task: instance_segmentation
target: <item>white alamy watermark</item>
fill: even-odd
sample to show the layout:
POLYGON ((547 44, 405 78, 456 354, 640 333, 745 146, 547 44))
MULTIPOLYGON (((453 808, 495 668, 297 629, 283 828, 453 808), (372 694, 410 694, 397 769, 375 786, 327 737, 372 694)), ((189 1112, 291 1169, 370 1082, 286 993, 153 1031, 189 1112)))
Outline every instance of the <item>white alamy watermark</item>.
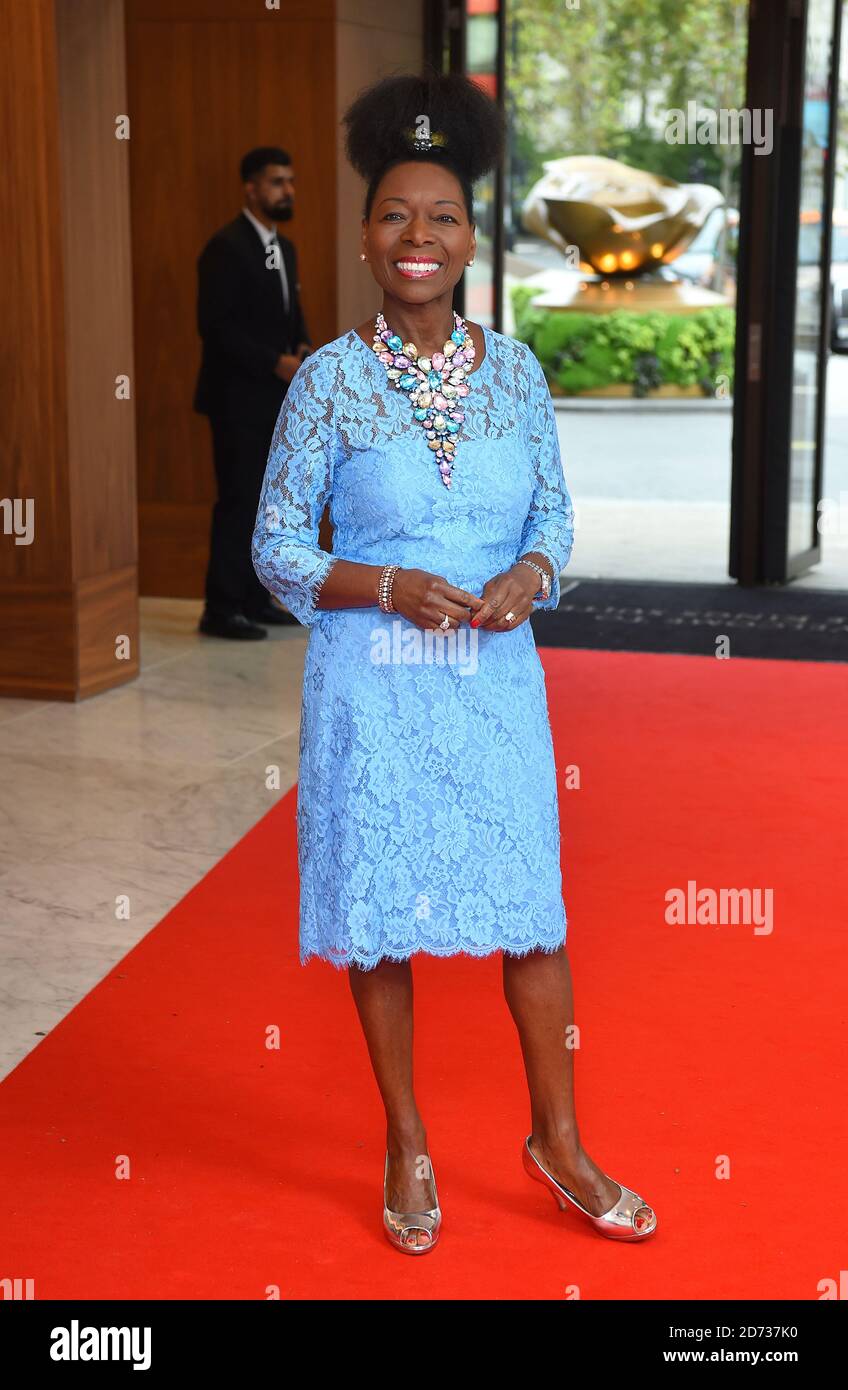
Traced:
POLYGON ((24 1278, 20 1277, 2 1277, 0 1281, 0 1295, 3 1301, 22 1300, 31 1300, 35 1298, 35 1280, 31 1277, 24 1278))
POLYGON ((714 109, 700 106, 696 100, 689 100, 685 111, 680 108, 670 108, 665 111, 666 128, 663 135, 668 144, 727 145, 752 145, 756 155, 770 154, 773 148, 773 112, 771 108, 714 109))
POLYGON ((665 895, 665 922, 671 925, 744 925, 754 926, 754 934, 770 934, 773 930, 773 888, 699 888, 695 880, 688 880, 685 888, 670 888, 665 895))
POLYGON ((34 498, 1 498, 0 503, 0 528, 3 534, 13 536, 17 545, 31 545, 34 538, 34 498))
POLYGON ((848 1270, 840 1270, 837 1277, 824 1277, 817 1282, 816 1288, 819 1295, 819 1301, 842 1300, 848 1300, 848 1270))
POLYGON ((432 664, 456 666, 461 676, 473 674, 478 668, 478 631, 465 624, 445 631, 410 626, 396 619, 389 625, 381 625, 372 629, 370 659, 373 664, 410 665, 432 664))
POLYGON ((119 1361, 132 1362, 134 1369, 149 1370, 151 1363, 151 1328, 143 1326, 95 1326, 83 1324, 77 1319, 73 1319, 68 1326, 56 1325, 51 1332, 50 1360, 56 1361, 79 1361, 86 1362, 119 1361))

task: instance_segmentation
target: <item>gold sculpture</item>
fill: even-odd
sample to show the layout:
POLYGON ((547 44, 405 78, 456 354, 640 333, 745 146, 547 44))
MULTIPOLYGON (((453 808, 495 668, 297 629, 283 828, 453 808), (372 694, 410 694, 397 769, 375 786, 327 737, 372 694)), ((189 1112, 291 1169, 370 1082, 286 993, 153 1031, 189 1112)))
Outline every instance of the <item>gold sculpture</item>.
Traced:
POLYGON ((521 212, 527 230, 551 241, 567 256, 573 268, 606 276, 640 276, 663 264, 674 262, 701 228, 710 212, 724 201, 721 193, 709 184, 679 184, 669 178, 634 169, 618 161, 596 156, 574 156, 546 162, 545 173, 528 193, 521 212))

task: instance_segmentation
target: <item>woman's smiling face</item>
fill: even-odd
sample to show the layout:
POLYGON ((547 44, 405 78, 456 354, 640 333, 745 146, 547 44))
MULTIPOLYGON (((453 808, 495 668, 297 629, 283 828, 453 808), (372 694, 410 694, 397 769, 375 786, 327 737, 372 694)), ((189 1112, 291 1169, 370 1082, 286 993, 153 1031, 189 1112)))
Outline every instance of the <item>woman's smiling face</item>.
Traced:
POLYGON ((439 164, 422 161, 409 161, 394 166, 383 176, 376 191, 368 220, 363 222, 362 246, 376 281, 389 295, 419 305, 452 290, 475 253, 476 243, 473 226, 469 221, 460 183, 454 174, 439 164))

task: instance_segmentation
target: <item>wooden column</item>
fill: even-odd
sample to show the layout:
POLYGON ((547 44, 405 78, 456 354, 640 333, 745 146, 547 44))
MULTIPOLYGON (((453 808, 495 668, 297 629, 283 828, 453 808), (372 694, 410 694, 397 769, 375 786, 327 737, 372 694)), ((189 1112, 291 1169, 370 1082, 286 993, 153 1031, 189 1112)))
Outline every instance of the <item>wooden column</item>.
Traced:
POLYGON ((4 343, 0 357, 0 402, 2 406, 0 493, 0 695, 79 699, 131 679, 138 671, 134 404, 127 142, 116 139, 116 118, 126 112, 123 0, 0 0, 4 176, 0 183, 0 233, 4 343), (118 399, 117 377, 128 377, 130 399, 118 399))

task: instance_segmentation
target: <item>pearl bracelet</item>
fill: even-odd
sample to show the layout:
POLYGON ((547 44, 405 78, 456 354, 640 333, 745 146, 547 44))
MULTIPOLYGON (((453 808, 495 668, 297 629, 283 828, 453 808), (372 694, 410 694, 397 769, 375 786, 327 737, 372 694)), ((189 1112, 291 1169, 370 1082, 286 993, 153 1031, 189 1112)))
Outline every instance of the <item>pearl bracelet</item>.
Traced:
POLYGON ((400 566, 389 564, 382 569, 378 589, 378 605, 383 612, 391 612, 395 611, 392 599, 392 589, 394 577, 400 566))

